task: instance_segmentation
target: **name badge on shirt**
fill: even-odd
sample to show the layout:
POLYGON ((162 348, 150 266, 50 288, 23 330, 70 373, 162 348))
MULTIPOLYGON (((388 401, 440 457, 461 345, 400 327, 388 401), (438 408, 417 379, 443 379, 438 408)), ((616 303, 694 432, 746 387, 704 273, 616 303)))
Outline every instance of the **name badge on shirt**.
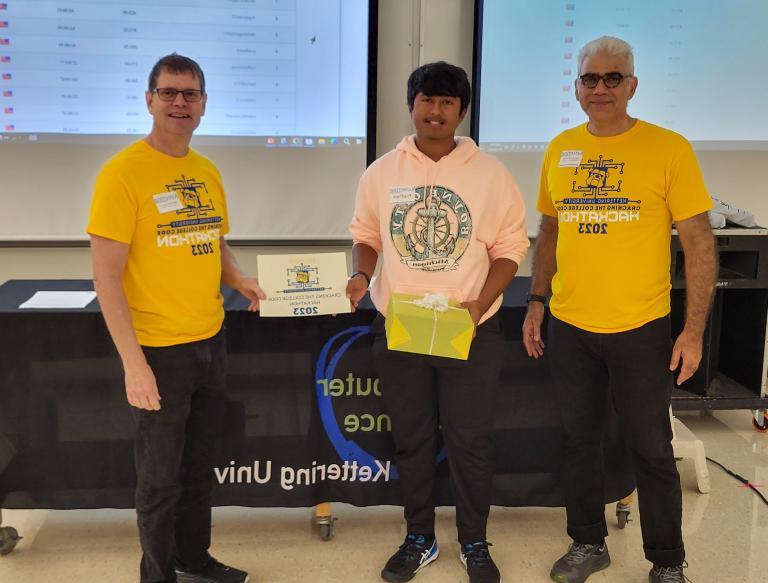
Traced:
POLYGON ((583 151, 577 150, 564 150, 561 154, 559 163, 558 167, 577 167, 580 165, 583 155, 583 151))
POLYGON ((414 187, 410 186, 403 186, 401 187, 394 187, 390 189, 389 194, 390 204, 409 204, 416 201, 416 191, 414 187))
POLYGON ((153 199, 157 208, 158 212, 162 214, 174 211, 181 210, 183 206, 176 192, 164 192, 153 195, 153 199))

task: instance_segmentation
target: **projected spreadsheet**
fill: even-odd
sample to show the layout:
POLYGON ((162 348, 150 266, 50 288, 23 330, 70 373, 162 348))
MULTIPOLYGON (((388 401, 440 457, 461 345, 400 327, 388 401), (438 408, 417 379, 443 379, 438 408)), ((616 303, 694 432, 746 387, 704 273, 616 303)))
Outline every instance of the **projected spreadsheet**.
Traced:
POLYGON ((205 72, 209 106, 197 134, 219 136, 363 136, 365 127, 365 54, 351 57, 352 74, 358 66, 360 79, 346 78, 342 72, 344 41, 341 28, 344 17, 359 20, 363 29, 368 17, 364 9, 355 8, 355 14, 344 16, 341 1, 305 2, 298 0, 189 0, 77 1, 9 0, 0 4, 0 133, 144 134, 152 121, 147 114, 144 95, 148 73, 158 58, 174 51, 198 60, 205 72), (347 112, 340 97, 344 91, 361 96, 361 104, 347 112))
POLYGON ((645 2, 622 0, 578 0, 570 1, 485 0, 483 4, 479 138, 491 150, 538 150, 557 133, 587 120, 574 94, 574 81, 578 74, 578 51, 586 42, 603 35, 619 36, 633 45, 639 88, 629 107, 630 114, 677 131, 692 140, 716 142, 752 142, 768 140, 768 117, 759 96, 768 95, 768 76, 764 74, 768 40, 764 30, 768 23, 768 3, 763 0, 672 0, 645 2))

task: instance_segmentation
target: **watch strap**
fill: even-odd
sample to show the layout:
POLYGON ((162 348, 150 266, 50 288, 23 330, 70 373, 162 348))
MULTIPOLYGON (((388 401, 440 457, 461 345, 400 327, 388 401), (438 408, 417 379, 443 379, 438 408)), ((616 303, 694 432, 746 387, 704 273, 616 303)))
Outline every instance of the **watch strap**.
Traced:
POLYGON ((358 275, 362 275, 365 279, 367 283, 367 286, 370 286, 371 279, 365 272, 361 271, 357 271, 351 275, 350 278, 351 279, 357 276, 358 275))
POLYGON ((526 297, 526 303, 529 303, 533 301, 539 302, 543 304, 545 304, 547 299, 546 296, 544 296, 536 294, 528 293, 526 297))

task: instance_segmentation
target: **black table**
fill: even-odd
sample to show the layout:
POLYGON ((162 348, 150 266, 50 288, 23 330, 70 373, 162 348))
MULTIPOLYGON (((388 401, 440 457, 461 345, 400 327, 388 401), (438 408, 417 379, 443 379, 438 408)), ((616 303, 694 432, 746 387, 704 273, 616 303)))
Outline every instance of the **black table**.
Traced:
MULTIPOLYGON (((263 318, 246 311, 246 301, 231 290, 225 290, 229 406, 224 450, 216 469, 215 505, 308 507, 322 502, 345 502, 360 506, 399 503, 396 473, 392 460, 392 446, 372 364, 369 325, 375 314, 371 307, 337 317, 263 318), (325 466, 324 480, 318 467, 325 466)), ((21 310, 17 307, 37 290, 92 290, 91 281, 10 281, 0 286, 0 508, 127 508, 133 506, 132 420, 124 394, 121 366, 95 301, 83 310, 21 310)), ((493 504, 508 506, 558 506, 564 503, 558 482, 561 433, 546 359, 535 361, 525 355, 520 336, 528 278, 518 278, 506 292, 501 316, 507 342, 495 425, 497 469, 493 486, 493 504)), ((607 501, 614 501, 631 492, 633 485, 613 419, 606 436, 607 501)), ((440 505, 451 504, 445 461, 438 459, 437 499, 440 505)))

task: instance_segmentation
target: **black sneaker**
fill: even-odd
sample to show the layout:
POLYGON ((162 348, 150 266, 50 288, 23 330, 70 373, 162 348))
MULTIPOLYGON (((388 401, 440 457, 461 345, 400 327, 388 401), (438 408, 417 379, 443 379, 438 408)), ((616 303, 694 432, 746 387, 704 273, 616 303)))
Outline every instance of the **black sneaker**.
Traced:
POLYGON ((396 553, 390 557, 381 573, 381 577, 386 581, 393 583, 403 583, 412 579, 418 571, 436 559, 439 554, 439 550, 435 538, 419 534, 408 534, 396 553))
POLYGON ((175 567, 175 571, 178 583, 246 583, 248 580, 248 573, 225 565, 212 558, 203 570, 198 572, 189 572, 185 570, 177 564, 175 567))
POLYGON ((550 573, 550 578, 559 583, 583 583, 591 574, 604 569, 610 565, 610 558, 606 544, 580 544, 575 542, 570 545, 568 552, 555 562, 550 573))
POLYGON ((492 545, 486 541, 479 541, 474 543, 461 545, 460 558, 466 569, 469 576, 470 583, 500 583, 500 572, 489 554, 488 547, 492 545))
POLYGON ((684 575, 683 570, 688 564, 684 563, 675 567, 662 567, 655 565, 653 567, 649 574, 649 583, 681 583, 690 582, 690 580, 684 575))

